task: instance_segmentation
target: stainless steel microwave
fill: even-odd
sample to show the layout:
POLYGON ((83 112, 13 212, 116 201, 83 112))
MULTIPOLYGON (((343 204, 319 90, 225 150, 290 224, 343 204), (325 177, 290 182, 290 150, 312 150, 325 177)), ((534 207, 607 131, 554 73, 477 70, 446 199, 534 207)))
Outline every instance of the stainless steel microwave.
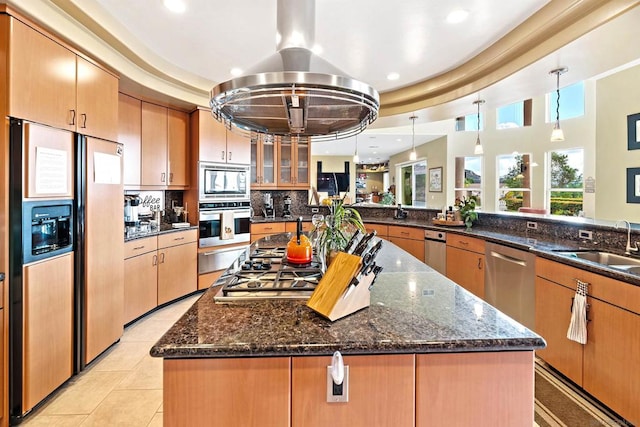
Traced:
POLYGON ((199 197, 200 201, 248 201, 250 198, 250 165, 244 165, 216 164, 218 163, 199 162, 199 197))

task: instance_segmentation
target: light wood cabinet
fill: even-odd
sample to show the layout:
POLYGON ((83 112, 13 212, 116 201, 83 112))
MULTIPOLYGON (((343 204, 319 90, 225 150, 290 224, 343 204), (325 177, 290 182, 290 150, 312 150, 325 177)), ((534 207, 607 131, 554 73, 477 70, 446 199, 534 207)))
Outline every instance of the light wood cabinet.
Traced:
POLYGON ((141 143, 142 103, 139 99, 120 93, 118 105, 118 142, 123 144, 124 152, 123 159, 124 163, 123 180, 125 186, 137 186, 141 185, 141 143))
POLYGON ((168 113, 168 186, 180 186, 184 187, 189 185, 187 171, 188 153, 187 149, 189 114, 169 108, 168 113))
POLYGON ((424 230, 410 227, 390 225, 388 228, 389 241, 390 241, 423 262, 425 258, 424 230))
POLYGON ((168 157, 167 153, 168 135, 168 108, 152 104, 142 101, 141 122, 141 185, 164 186, 168 185, 167 167, 168 157))
POLYGON ((389 235, 389 227, 390 226, 382 224, 366 223, 364 225, 367 233, 370 233, 375 230, 376 232, 376 236, 384 239, 388 239, 389 235))
POLYGON ((268 189, 274 189, 277 187, 276 178, 278 173, 277 150, 277 146, 273 138, 267 139, 261 135, 251 140, 251 188, 268 189))
POLYGON ((74 325, 74 272, 73 253, 28 265, 24 267, 23 300, 23 365, 22 410, 25 412, 30 410, 73 375, 74 325))
POLYGON ((153 309, 157 306, 158 296, 158 288, 157 284, 158 268, 157 240, 155 236, 125 243, 124 278, 124 314, 123 325, 132 321, 153 309))
POLYGON ((277 188, 310 188, 310 151, 308 143, 299 142, 295 141, 280 141, 278 148, 278 175, 277 188))
POLYGON ((411 353, 402 355, 344 356, 344 365, 349 367, 348 385, 349 389, 349 401, 345 403, 327 403, 327 367, 332 364, 330 356, 292 358, 291 400, 291 426, 317 427, 331 425, 340 426, 345 425, 345 420, 349 420, 348 425, 355 427, 367 427, 371 426, 382 427, 410 427, 414 426, 415 402, 414 368, 415 358, 411 353))
MULTIPOLYGON (((297 222, 286 222, 285 225, 285 232, 297 233, 297 222)), ((302 231, 305 232, 309 232, 314 229, 313 228, 313 224, 312 223, 308 221, 304 221, 303 223, 302 221, 302 231)))
POLYGON ((536 324, 538 331, 547 341, 548 348, 539 352, 541 357, 554 367, 571 378, 582 376, 581 387, 635 425, 640 423, 640 408, 637 404, 637 397, 640 392, 640 370, 628 368, 640 365, 640 288, 611 278, 545 259, 538 258, 536 264, 536 303, 557 304, 557 310, 565 314, 554 324, 549 320, 538 325, 539 317, 548 315, 544 308, 536 306, 536 324), (583 345, 567 340, 566 335, 569 324, 568 310, 571 302, 569 298, 575 296, 576 280, 588 283, 587 343, 583 345), (572 352, 565 361, 557 355, 569 348, 572 352), (552 285, 562 289, 547 294, 539 295, 539 285, 542 292, 547 292, 552 285), (582 371, 577 373, 574 366, 566 366, 575 363, 579 366, 582 359, 582 371), (555 297, 562 301, 551 301, 555 297), (570 355, 575 360, 567 360, 570 355))
POLYGON ((448 233, 446 245, 446 267, 447 277, 474 294, 480 298, 484 298, 484 284, 485 266, 484 241, 480 239, 448 233))
POLYGON ((115 141, 117 136, 118 81, 117 77, 48 37, 14 18, 2 17, 10 21, 8 69, 9 77, 8 104, 10 116, 30 120, 59 128, 78 132, 87 135, 115 141))
POLYGON ((251 160, 251 154, 250 139, 234 133, 227 130, 224 125, 212 117, 210 110, 201 109, 197 109, 191 113, 192 148, 197 154, 192 158, 202 161, 221 163, 250 164, 251 160))
POLYGON ((163 248, 161 246, 158 251, 158 283, 157 287, 158 301, 158 306, 197 290, 197 244, 194 239, 192 242, 163 248))
POLYGON ((286 226, 284 222, 266 222, 264 223, 253 223, 250 225, 251 241, 252 243, 257 240, 264 237, 272 235, 286 232, 286 226))

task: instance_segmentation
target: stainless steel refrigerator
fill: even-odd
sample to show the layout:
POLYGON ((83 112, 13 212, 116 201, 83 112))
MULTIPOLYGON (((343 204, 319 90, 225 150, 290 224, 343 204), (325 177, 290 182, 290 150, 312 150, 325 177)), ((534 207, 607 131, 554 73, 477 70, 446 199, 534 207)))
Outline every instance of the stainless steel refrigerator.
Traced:
POLYGON ((119 339, 123 330, 123 294, 122 145, 17 119, 10 118, 10 186, 9 209, 10 218, 9 269, 9 401, 10 423, 15 424, 59 386, 119 339), (61 220, 60 208, 71 221, 69 228, 71 245, 65 241, 66 251, 60 251, 57 244, 42 244, 51 231, 68 227, 61 220), (52 220, 63 225, 56 227, 48 225, 52 220))

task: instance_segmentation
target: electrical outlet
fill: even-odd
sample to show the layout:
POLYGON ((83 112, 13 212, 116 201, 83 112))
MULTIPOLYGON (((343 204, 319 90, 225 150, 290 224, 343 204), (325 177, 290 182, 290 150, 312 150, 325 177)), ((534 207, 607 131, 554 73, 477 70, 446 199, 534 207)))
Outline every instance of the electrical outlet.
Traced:
POLYGON ((317 213, 319 212, 319 208, 315 207, 317 208, 311 208, 312 213, 317 213))
POLYGON ((537 228, 537 222, 529 221, 527 221, 527 229, 531 229, 536 230, 537 228))
POLYGON ((342 383, 338 385, 334 383, 331 373, 332 366, 327 367, 327 403, 349 402, 349 366, 345 364, 344 369, 344 377, 342 383))
POLYGON ((581 230, 579 230, 579 238, 582 239, 591 240, 593 239, 591 231, 581 230))

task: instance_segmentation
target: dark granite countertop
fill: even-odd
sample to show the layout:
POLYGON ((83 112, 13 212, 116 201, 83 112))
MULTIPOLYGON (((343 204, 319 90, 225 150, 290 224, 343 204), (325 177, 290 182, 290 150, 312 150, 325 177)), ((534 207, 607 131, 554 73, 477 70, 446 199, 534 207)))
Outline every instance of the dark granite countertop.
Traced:
POLYGON ((157 236, 163 234, 182 231, 194 229, 198 229, 198 226, 192 225, 189 227, 173 228, 171 223, 162 223, 158 229, 152 230, 145 232, 140 232, 127 236, 125 233, 124 240, 126 242, 139 239, 148 237, 157 236))
MULTIPOLYGON (((375 354, 498 351, 530 350, 544 347, 546 342, 542 338, 389 242, 385 242, 376 262, 384 267, 371 291, 371 306, 334 322, 325 319, 306 306, 302 301, 278 300, 216 305, 214 298, 219 286, 210 287, 187 312, 151 349, 151 356, 169 358, 202 357, 237 357, 315 355, 328 355, 338 350, 346 354, 375 354)), ((270 245, 287 243, 288 234, 270 240, 270 245)), ((224 274, 217 284, 226 280, 224 274)))
POLYGON ((311 220, 311 216, 297 215, 299 216, 294 216, 290 218, 278 217, 269 218, 262 216, 254 216, 250 218, 251 223, 259 223, 282 222, 296 222, 298 218, 302 217, 303 221, 307 222, 311 220))

